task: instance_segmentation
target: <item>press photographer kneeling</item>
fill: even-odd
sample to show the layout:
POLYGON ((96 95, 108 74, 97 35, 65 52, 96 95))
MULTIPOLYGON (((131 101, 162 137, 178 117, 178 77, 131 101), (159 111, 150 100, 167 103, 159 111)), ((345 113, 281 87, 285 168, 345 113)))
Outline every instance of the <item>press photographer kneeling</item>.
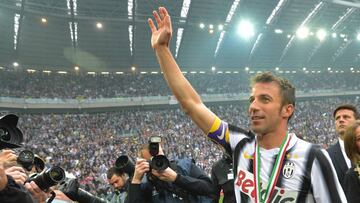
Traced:
POLYGON ((161 147, 161 137, 157 136, 151 136, 148 144, 143 146, 139 152, 139 158, 136 162, 134 175, 131 183, 129 189, 128 199, 130 203, 140 202, 143 203, 160 203, 185 202, 190 203, 211 202, 208 197, 213 193, 212 184, 210 178, 199 168, 195 165, 192 159, 177 159, 173 161, 168 161, 161 147))

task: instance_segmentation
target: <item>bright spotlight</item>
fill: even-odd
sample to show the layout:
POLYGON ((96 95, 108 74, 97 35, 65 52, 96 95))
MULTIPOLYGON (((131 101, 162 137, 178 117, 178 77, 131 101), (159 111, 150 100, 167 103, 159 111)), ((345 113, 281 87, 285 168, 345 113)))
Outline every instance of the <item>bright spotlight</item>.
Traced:
POLYGON ((323 29, 321 29, 317 31, 316 35, 319 40, 322 41, 326 38, 327 34, 325 30, 323 29))
POLYGON ((334 31, 334 33, 332 33, 332 37, 335 38, 337 37, 337 35, 334 31))
POLYGON ((278 71, 279 71, 279 67, 276 67, 275 70, 278 71))
POLYGON ((16 67, 20 66, 19 65, 19 63, 17 62, 13 62, 13 66, 16 67))
POLYGON ((210 24, 209 27, 209 29, 213 29, 214 28, 213 24, 210 24))
POLYGON ((41 22, 43 23, 47 23, 47 19, 45 18, 41 18, 41 22))
POLYGON ((307 38, 309 34, 309 29, 306 27, 301 27, 297 30, 296 34, 298 38, 303 39, 307 38))
POLYGON ((284 31, 280 29, 276 29, 273 31, 277 34, 282 34, 283 32, 284 31))
POLYGON ((360 41, 360 33, 358 33, 357 36, 357 40, 360 41))
POLYGON ((135 65, 134 67, 133 65, 131 68, 132 71, 135 71, 136 69, 135 65))
POLYGON ((221 24, 218 25, 218 30, 221 31, 224 29, 224 26, 221 24))
POLYGON ((253 26, 249 21, 248 21, 245 20, 241 21, 238 27, 238 34, 243 38, 247 39, 254 36, 255 35, 254 31, 254 27, 253 26))
POLYGON ((96 26, 99 30, 100 29, 104 27, 103 26, 102 23, 98 22, 97 21, 96 26))
POLYGON ((245 71, 249 71, 249 67, 245 67, 245 71))
POLYGON ((212 29, 210 29, 209 32, 209 34, 213 34, 214 30, 212 29))
POLYGON ((205 24, 204 23, 200 23, 199 26, 202 30, 203 29, 205 28, 205 24))
POLYGON ((76 72, 77 71, 79 70, 79 66, 75 66, 74 68, 76 72))
POLYGON ((214 67, 213 65, 211 68, 212 71, 215 71, 216 69, 215 65, 214 67))

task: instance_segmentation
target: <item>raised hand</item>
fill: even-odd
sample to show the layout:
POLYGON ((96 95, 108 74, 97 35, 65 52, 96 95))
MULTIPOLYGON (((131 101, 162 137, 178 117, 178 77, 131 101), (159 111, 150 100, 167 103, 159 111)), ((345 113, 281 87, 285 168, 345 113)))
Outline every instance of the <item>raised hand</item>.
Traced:
POLYGON ((157 24, 157 28, 155 25, 152 19, 148 18, 148 23, 152 32, 151 40, 151 44, 153 49, 156 49, 160 47, 168 47, 169 45, 170 40, 172 36, 172 26, 170 17, 167 11, 164 7, 160 7, 159 10, 159 14, 157 11, 153 11, 153 15, 157 24))
POLYGON ((144 173, 148 172, 150 168, 149 164, 145 159, 141 159, 139 158, 136 162, 134 176, 133 174, 132 184, 140 184, 144 173))

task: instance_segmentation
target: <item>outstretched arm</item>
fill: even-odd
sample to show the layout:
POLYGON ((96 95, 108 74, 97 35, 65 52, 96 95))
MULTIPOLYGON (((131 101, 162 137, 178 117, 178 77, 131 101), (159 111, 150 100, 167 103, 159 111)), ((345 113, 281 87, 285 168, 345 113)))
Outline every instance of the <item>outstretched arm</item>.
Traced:
POLYGON ((199 127, 207 134, 212 126, 215 120, 215 114, 208 109, 202 102, 200 97, 182 73, 170 51, 169 46, 170 41, 172 34, 172 29, 171 20, 169 15, 167 11, 164 7, 159 7, 159 13, 156 11, 152 11, 157 25, 157 28, 152 20, 153 19, 148 19, 148 23, 152 32, 151 40, 151 44, 155 52, 162 71, 167 82, 169 87, 173 93, 176 98, 179 102, 185 113, 187 113, 196 124, 199 127))

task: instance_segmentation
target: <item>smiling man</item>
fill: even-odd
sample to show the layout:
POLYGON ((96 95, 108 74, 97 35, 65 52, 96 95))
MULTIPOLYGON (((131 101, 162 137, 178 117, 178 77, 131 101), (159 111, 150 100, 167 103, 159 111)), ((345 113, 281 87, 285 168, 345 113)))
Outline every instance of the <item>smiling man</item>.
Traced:
POLYGON ((237 203, 253 202, 347 202, 344 193, 336 177, 334 168, 326 151, 314 145, 301 140, 294 134, 287 131, 289 120, 294 113, 295 103, 295 88, 286 80, 269 73, 264 73, 256 76, 252 81, 252 87, 250 99, 249 114, 251 121, 251 132, 231 125, 217 117, 212 111, 205 106, 200 97, 182 73, 170 51, 169 46, 172 33, 172 28, 170 16, 165 8, 160 7, 158 12, 153 12, 157 27, 150 18, 148 22, 152 32, 151 44, 155 52, 163 74, 170 88, 184 110, 204 133, 211 139, 221 145, 227 150, 232 150, 233 156, 235 178, 234 186, 237 203), (250 156, 241 156, 246 153, 250 156))
POLYGON ((343 139, 345 134, 346 128, 357 119, 359 118, 359 114, 355 106, 348 104, 344 104, 346 105, 341 105, 336 108, 333 114, 335 121, 335 130, 338 137, 338 141, 327 150, 329 154, 336 171, 338 179, 343 188, 345 174, 350 167, 351 169, 351 162, 347 156, 345 152, 344 143, 343 139))

